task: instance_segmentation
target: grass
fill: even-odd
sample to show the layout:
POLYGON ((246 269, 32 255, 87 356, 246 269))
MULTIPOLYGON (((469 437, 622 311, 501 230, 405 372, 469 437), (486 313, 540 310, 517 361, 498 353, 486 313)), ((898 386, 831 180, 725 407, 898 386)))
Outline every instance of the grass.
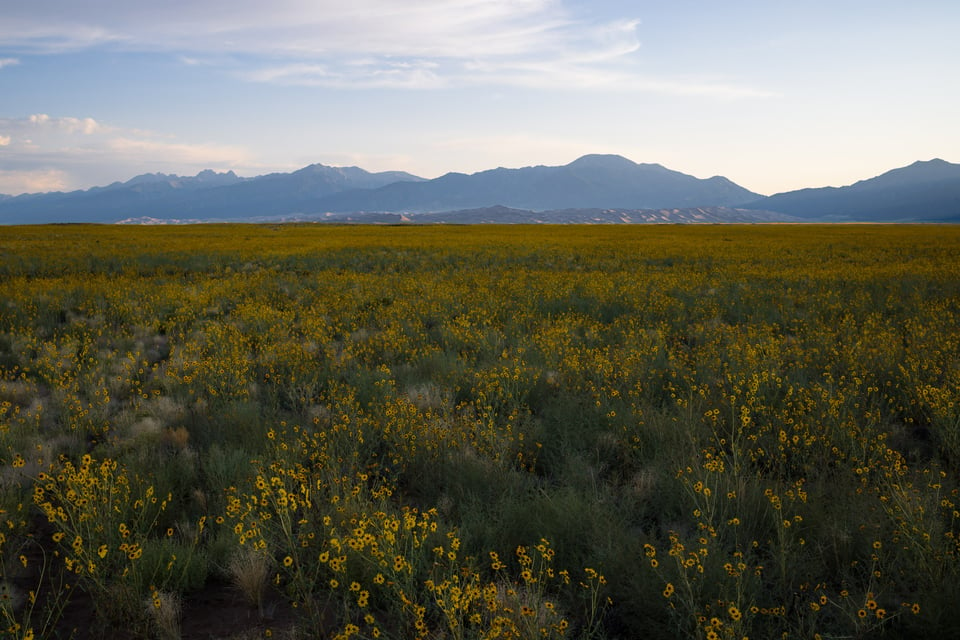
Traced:
POLYGON ((95 611, 92 635, 178 636, 181 612, 201 588, 233 582, 256 614, 250 633, 259 638, 264 601, 288 600, 298 618, 284 633, 346 637, 628 637, 638 629, 663 638, 946 636, 957 634, 960 428, 960 228, 944 226, 447 227, 212 226, 150 228, 90 226, 8 228, 0 242, 0 546, 4 601, 3 624, 12 637, 58 637, 65 602, 81 593, 95 611))

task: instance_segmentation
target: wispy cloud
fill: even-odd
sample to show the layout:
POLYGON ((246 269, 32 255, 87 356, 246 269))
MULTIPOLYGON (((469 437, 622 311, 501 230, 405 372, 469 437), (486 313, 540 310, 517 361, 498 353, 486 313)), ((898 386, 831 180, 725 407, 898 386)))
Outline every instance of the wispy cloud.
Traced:
POLYGON ((35 114, 24 118, 8 119, 0 118, 0 175, 0 193, 16 194, 39 191, 87 188, 146 172, 182 173, 210 168, 220 170, 232 169, 244 172, 257 168, 252 153, 240 146, 185 142, 152 132, 114 127, 91 118, 55 117, 44 114, 35 114))
POLYGON ((590 78, 590 84, 609 67, 621 64, 640 47, 636 32, 638 20, 621 20, 590 24, 570 18, 556 3, 536 2, 502 4, 497 2, 438 3, 443 7, 414 7, 401 15, 396 11, 391 12, 400 26, 379 20, 356 27, 357 40, 328 43, 329 50, 311 52, 318 58, 315 63, 279 58, 247 71, 244 76, 252 81, 339 87, 433 88, 498 84, 565 86, 590 78))
POLYGON ((501 85, 543 88, 610 89, 661 93, 755 97, 764 93, 732 83, 637 77, 635 63, 642 54, 639 17, 628 15, 600 19, 574 11, 560 0, 331 0, 276 0, 267 4, 256 0, 170 0, 161 4, 148 0, 131 0, 111 6, 109 11, 91 11, 86 4, 68 0, 35 0, 6 8, 0 27, 0 47, 15 52, 66 52, 95 47, 170 53, 188 65, 207 64, 220 67, 251 82, 341 88, 382 88, 427 89, 483 85, 501 85))
POLYGON ((0 58, 0 69, 9 66, 13 66, 19 64, 20 60, 16 58, 6 57, 8 58, 0 58))
POLYGON ((161 4, 147 0, 129 0, 102 11, 91 11, 89 5, 68 0, 36 0, 5 8, 4 22, 0 26, 0 46, 50 52, 105 45, 134 50, 255 53, 276 55, 295 54, 307 56, 356 53, 408 56, 515 55, 540 48, 544 39, 557 37, 561 29, 576 27, 557 0, 411 0, 401 3, 390 0, 276 0, 268 4, 254 0, 169 0, 161 4))
POLYGON ((283 85, 313 86, 335 88, 395 88, 418 89, 439 88, 450 85, 454 81, 437 62, 422 60, 405 61, 393 60, 373 60, 368 59, 342 62, 337 65, 297 62, 265 66, 254 70, 242 72, 241 76, 250 81, 283 85))

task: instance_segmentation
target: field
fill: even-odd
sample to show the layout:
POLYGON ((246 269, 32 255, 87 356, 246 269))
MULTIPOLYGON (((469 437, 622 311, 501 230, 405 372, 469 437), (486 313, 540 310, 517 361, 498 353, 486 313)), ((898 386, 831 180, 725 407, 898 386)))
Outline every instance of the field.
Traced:
POLYGON ((7 227, 0 239, 0 628, 10 637, 251 638, 763 638, 958 637, 960 629, 960 226, 771 226, 367 227, 218 225, 151 228, 81 226, 7 227))

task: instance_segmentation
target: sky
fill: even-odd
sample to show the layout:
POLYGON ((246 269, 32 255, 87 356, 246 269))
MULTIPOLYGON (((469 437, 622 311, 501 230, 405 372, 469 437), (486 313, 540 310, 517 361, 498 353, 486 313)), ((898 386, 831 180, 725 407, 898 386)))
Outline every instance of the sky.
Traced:
POLYGON ((808 187, 843 186, 916 161, 937 158, 960 163, 960 3, 955 0, 742 0, 336 0, 0 0, 0 194, 83 189, 154 172, 194 175, 205 168, 253 176, 319 163, 377 171, 402 170, 430 179, 451 171, 470 173, 494 168, 566 164, 587 153, 617 153, 639 163, 655 163, 702 178, 720 175, 764 195, 808 187))

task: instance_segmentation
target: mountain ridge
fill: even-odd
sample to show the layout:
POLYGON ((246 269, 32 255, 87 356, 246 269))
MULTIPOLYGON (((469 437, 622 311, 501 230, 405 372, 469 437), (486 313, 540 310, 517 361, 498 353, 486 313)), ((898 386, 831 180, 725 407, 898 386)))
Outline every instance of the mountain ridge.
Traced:
POLYGON ((471 174, 451 173, 429 180, 404 172, 371 173, 357 167, 331 167, 315 163, 290 173, 275 173, 249 178, 206 170, 192 177, 147 173, 124 182, 82 191, 23 195, 0 201, 0 221, 7 223, 106 222, 135 218, 220 219, 363 211, 390 212, 435 212, 485 207, 497 204, 536 211, 581 208, 655 209, 700 206, 728 206, 760 196, 724 178, 701 179, 654 164, 638 164, 621 156, 594 154, 582 156, 568 165, 492 169, 471 174))
POLYGON ((776 194, 740 205, 744 208, 776 211, 807 220, 891 222, 911 221, 934 222, 960 222, 960 165, 936 158, 931 160, 916 162, 846 186, 810 188, 776 194))
MULTIPOLYGON (((752 219, 742 211, 761 211, 760 220, 773 211, 787 221, 863 221, 886 222, 917 221, 960 222, 960 166, 938 158, 913 163, 846 186, 803 189, 763 197, 720 175, 702 179, 653 163, 638 163, 615 154, 586 154, 565 165, 490 169, 470 174, 451 172, 430 180, 397 170, 372 173, 358 167, 333 167, 316 163, 289 173, 274 173, 248 178, 206 169, 193 176, 157 173, 142 174, 128 180, 78 191, 0 196, 0 224, 26 224, 64 222, 111 222, 137 220, 251 220, 343 217, 353 213, 374 220, 376 216, 442 213, 488 210, 487 216, 514 216, 503 212, 491 214, 496 206, 529 213, 577 211, 576 215, 558 218, 590 222, 590 211, 711 211, 709 217, 694 213, 679 215, 686 220, 752 219)), ((622 219, 647 219, 642 215, 622 214, 622 219)))
POLYGON ((420 182, 398 182, 370 191, 341 192, 316 203, 321 209, 334 212, 353 211, 398 211, 423 212, 486 207, 496 203, 521 209, 552 210, 567 208, 619 208, 632 209, 703 206, 729 206, 758 195, 730 181, 703 180, 656 164, 637 164, 621 156, 592 154, 581 157, 566 165, 491 169, 471 174, 450 172, 434 179, 420 182))

